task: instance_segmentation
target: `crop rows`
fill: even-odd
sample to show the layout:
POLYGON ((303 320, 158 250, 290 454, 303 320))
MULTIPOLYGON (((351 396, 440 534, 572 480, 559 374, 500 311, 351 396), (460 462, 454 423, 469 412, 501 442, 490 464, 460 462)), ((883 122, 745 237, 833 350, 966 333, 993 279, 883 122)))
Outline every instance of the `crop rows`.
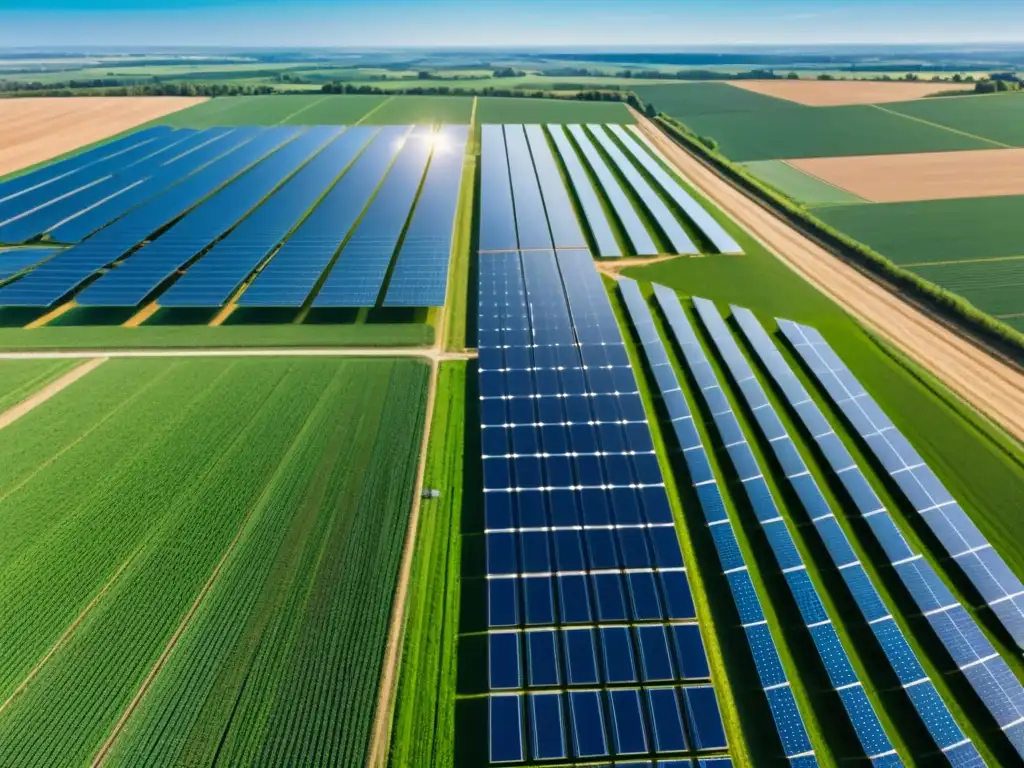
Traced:
MULTIPOLYGON (((108 589, 0 716, 0 762, 25 766, 88 761, 116 734, 112 754, 143 764, 210 757, 223 737, 226 749, 242 733, 254 758, 264 751, 267 762, 304 762, 302 755, 320 753, 336 764, 360 764, 376 695, 375 657, 381 657, 412 482, 416 443, 407 439, 420 425, 426 367, 415 363, 300 361, 196 361, 184 363, 110 362, 62 396, 15 425, 48 433, 52 462, 39 471, 57 478, 31 477, 31 460, 0 480, 4 493, 0 513, 26 528, 2 555, 4 615, 20 616, 17 626, 2 626, 6 650, 0 680, 6 698, 106 583, 108 589), (119 389, 118 379, 128 382, 97 419, 89 394, 119 389), (295 716, 306 709, 318 715, 300 720, 313 734, 293 746, 283 736, 301 734, 295 716), (68 435, 54 415, 76 408, 81 414, 68 435), (139 691, 145 693, 121 732, 115 727, 139 691), (189 621, 184 620, 209 581, 213 585, 189 621), (305 645, 328 639, 331 649, 305 645), (166 665, 149 680, 166 651, 166 665)), ((6 430, 0 451, 17 457, 6 430)), ((44 451, 31 445, 37 466, 44 451)))
POLYGON ((75 361, 59 360, 18 360, 0 362, 0 413, 24 400, 33 393, 77 364, 75 361))
POLYGON ((913 270, 922 277, 962 296, 979 308, 993 315, 1024 313, 1024 257, 1001 261, 979 261, 918 267, 913 270))

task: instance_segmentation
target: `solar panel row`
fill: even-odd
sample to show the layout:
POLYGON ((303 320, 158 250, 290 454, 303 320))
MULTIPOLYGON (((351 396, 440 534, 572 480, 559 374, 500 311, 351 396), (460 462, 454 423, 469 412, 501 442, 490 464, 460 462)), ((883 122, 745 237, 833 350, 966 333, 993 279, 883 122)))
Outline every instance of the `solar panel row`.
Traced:
MULTIPOLYGON (((784 755, 795 764, 817 765, 814 753, 769 627, 724 506, 721 493, 710 467, 705 449, 662 340, 654 324, 653 316, 636 283, 622 278, 618 283, 632 323, 672 424, 675 435, 691 475, 704 517, 714 540, 721 567, 727 578, 761 683, 771 709, 784 755)), ((694 336, 684 334, 690 325, 682 325, 678 317, 683 311, 674 295, 669 291, 665 297, 659 295, 659 301, 670 322, 674 320, 683 333, 678 337, 691 369, 707 367, 706 355, 694 336)))
POLYGON ((0 289, 0 306, 49 307, 105 266, 121 258, 154 232, 184 214, 208 195, 256 162, 286 139, 294 136, 294 129, 241 129, 234 133, 244 142, 179 183, 167 189, 113 224, 76 246, 70 248, 34 270, 25 277, 0 289))
POLYGON ((76 197, 83 207, 68 212, 67 217, 49 226, 46 233, 55 241, 69 243, 79 242, 208 164, 252 138, 253 132, 247 129, 210 128, 199 132, 175 147, 170 158, 152 167, 148 164, 138 165, 111 180, 97 185, 76 197), (123 188, 121 176, 128 182, 123 188))
POLYGON ((139 304, 184 265, 222 236, 327 143, 336 137, 339 129, 327 126, 313 128, 290 140, 261 163, 243 173, 197 206, 157 239, 145 245, 90 285, 76 296, 77 303, 84 306, 104 306, 133 307, 139 304))
MULTIPOLYGON (((541 687, 618 686, 687 680, 708 674, 688 581, 643 406, 614 315, 588 251, 539 251, 480 254, 479 325, 482 460, 484 465, 485 513, 491 686, 495 691, 541 687)), ((636 709, 631 719, 613 712, 608 721, 640 746, 631 753, 612 739, 602 748, 560 751, 556 743, 548 750, 533 729, 529 745, 523 740, 523 721, 506 702, 523 699, 492 696, 491 742, 492 762, 683 751, 693 747, 651 743, 646 734, 658 731, 650 713, 636 709), (508 709, 495 717, 494 701, 508 709)), ((592 722, 584 734, 573 731, 561 744, 597 738, 592 722)), ((711 708, 701 708, 722 729, 711 688, 711 708)))
POLYGON ((935 474, 815 329, 788 322, 781 327, 810 369, 936 537, 952 561, 956 563, 1019 646, 1024 649, 1024 586, 960 506, 935 474))
POLYGON ((338 141, 344 141, 354 157, 362 150, 351 166, 239 297, 238 304, 242 306, 283 307, 302 307, 360 216, 400 149, 409 128, 405 126, 388 126, 379 130, 358 126, 345 133, 338 141))
MULTIPOLYGON (((628 757, 696 751, 712 751, 724 749, 726 745, 724 731, 717 713, 714 691, 708 686, 631 688, 521 694, 494 694, 489 697, 490 749, 491 764, 515 763, 530 760, 548 761, 569 759, 590 760, 612 757, 628 757)), ((728 760, 700 760, 699 765, 711 768, 730 764, 728 760)), ((693 766, 692 761, 659 761, 660 766, 693 766)))
MULTIPOLYGON (((834 689, 839 693, 850 721, 866 756, 875 764, 901 764, 893 746, 886 734, 813 583, 786 523, 764 479, 763 469, 755 457, 732 408, 726 400, 717 375, 709 368, 704 368, 698 379, 702 394, 708 400, 714 421, 753 510, 774 553, 777 565, 781 571, 807 627, 834 689)), ((773 445, 789 436, 735 343, 713 303, 704 299, 694 298, 694 307, 734 380, 748 402, 764 438, 773 445)), ((796 467, 784 468, 788 475, 813 482, 801 460, 799 471, 789 475, 796 467)), ((799 454, 794 451, 788 459, 798 462, 799 454)))
POLYGON ((400 237, 410 215, 433 149, 432 130, 426 126, 417 126, 406 138, 392 166, 352 235, 344 247, 313 302, 315 307, 371 307, 375 305, 400 237))
MULTIPOLYGON (((24 213, 0 226, 0 241, 23 242, 42 234, 71 218, 109 198, 113 198, 157 172, 161 164, 210 139, 204 132, 181 130, 163 136, 140 147, 148 153, 125 164, 119 163, 115 169, 84 187, 76 188, 73 193, 48 199, 46 203, 30 211, 26 208, 24 213)), ((58 186, 59 182, 41 188, 37 191, 46 192, 58 186)), ((126 152, 112 160, 117 161, 131 153, 126 152)), ((15 203, 28 195, 14 198, 15 203)), ((71 181, 77 178, 76 174, 68 177, 71 181)))
MULTIPOLYGON (((841 477, 854 502, 893 565, 896 572, 926 619, 1018 753, 1024 755, 1024 688, 972 618, 954 597, 927 560, 907 543, 881 502, 859 472, 845 472, 841 477)), ((837 362, 838 358, 816 330, 785 320, 779 320, 780 328, 818 379, 856 381, 846 368, 828 367, 827 361, 837 362), (846 371, 840 380, 829 374, 833 371, 846 371)), ((809 430, 833 461, 842 461, 846 467, 853 462, 818 410, 805 407, 799 414, 809 430)), ((855 399, 846 401, 847 407, 869 403, 878 407, 863 390, 855 399)), ((892 441, 899 432, 893 427, 885 433, 892 441)))
MULTIPOLYGON (((788 433, 769 438, 769 445, 848 589, 904 687, 923 687, 913 702, 939 749, 956 749, 959 761, 984 764, 980 755, 958 726, 937 692, 864 568, 788 433)), ((695 298, 695 306, 709 330, 756 421, 768 429, 775 431, 776 417, 762 387, 712 302, 695 298)), ((741 321, 740 309, 733 307, 734 314, 741 323, 757 322, 750 311, 744 309, 741 321)), ((850 471, 850 464, 839 471, 850 471)))
POLYGON ((597 193, 569 140, 562 125, 549 125, 548 129, 567 173, 576 197, 580 204, 588 227, 596 245, 598 255, 604 258, 622 257, 622 251, 616 239, 597 193))
MULTIPOLYGON (((899 680, 934 741, 953 766, 979 766, 985 763, 973 743, 963 733, 927 675, 889 610, 859 563, 853 556, 842 532, 822 535, 827 548, 899 680)), ((872 529, 899 537, 888 513, 870 490, 867 480, 806 390, 772 342, 750 309, 732 306, 732 313, 754 351, 816 441, 836 475, 848 490, 867 501, 867 506, 859 508, 872 529)), ((813 503, 822 511, 811 514, 812 519, 822 522, 835 520, 815 496, 813 503)))
POLYGON ((699 252, 674 215, 633 164, 623 153, 601 125, 588 125, 589 130, 630 186, 667 238, 674 252, 682 254, 694 254, 699 252))
POLYGON ((59 252, 57 248, 24 248, 13 250, 0 250, 0 281, 6 280, 32 267, 59 252))
POLYGON ((505 125, 504 131, 508 164, 511 182, 518 237, 518 248, 523 249, 551 249, 553 245, 544 203, 523 126, 519 125, 505 125))
POLYGON ((384 301, 384 306, 443 306, 446 300, 448 276, 468 133, 468 126, 444 126, 440 130, 417 204, 397 257, 384 301))
POLYGON ((715 219, 670 175, 656 158, 659 154, 642 135, 636 126, 631 126, 632 134, 620 125, 610 125, 605 128, 612 133, 651 176, 664 192, 668 194, 684 213, 707 238, 718 251, 724 254, 742 253, 742 249, 715 219))
MULTIPOLYGON (((528 140, 530 151, 539 182, 555 248, 583 248, 588 246, 575 214, 569 195, 541 125, 525 125, 524 129, 528 140)), ((516 126, 506 126, 506 132, 511 129, 515 130, 516 126)))
POLYGON ((501 125, 484 125, 481 129, 480 217, 478 249, 482 251, 509 251, 518 249, 516 221, 512 198, 512 191, 503 129, 501 125))
POLYGON ((371 133, 370 129, 356 127, 338 137, 317 154, 256 210, 197 262, 159 298, 160 305, 176 307, 218 307, 224 304, 246 279, 305 218, 316 203, 330 189, 371 133))
POLYGON ((125 151, 137 145, 151 140, 172 130, 166 126, 155 126, 83 151, 73 156, 11 179, 0 184, 0 203, 89 167, 93 163, 125 151))
POLYGON ((589 138, 583 127, 579 125, 571 125, 567 128, 575 141, 583 157, 596 177, 625 233, 634 253, 638 255, 650 255, 657 254, 659 250, 631 203, 621 185, 589 138))

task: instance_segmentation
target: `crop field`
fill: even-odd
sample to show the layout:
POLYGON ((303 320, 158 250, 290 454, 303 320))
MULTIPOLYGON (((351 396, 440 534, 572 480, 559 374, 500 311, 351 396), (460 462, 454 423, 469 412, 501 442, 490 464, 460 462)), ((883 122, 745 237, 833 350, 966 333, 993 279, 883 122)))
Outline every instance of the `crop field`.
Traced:
POLYGON ((106 98, 85 98, 0 99, 0 177, 59 155, 67 153, 148 122, 201 103, 204 99, 170 97, 106 98))
POLYGON ((965 298, 980 309, 996 317, 1009 316, 1024 316, 1024 255, 1003 260, 979 260, 912 267, 913 271, 922 277, 965 298))
POLYGON ((32 394, 76 365, 76 361, 62 360, 0 360, 0 413, 22 401, 32 394))
POLYGON ((1011 93, 965 98, 958 97, 934 99, 887 105, 888 109, 919 120, 923 120, 1010 146, 1024 146, 1024 95, 1011 93))
POLYGON ((900 102, 918 99, 940 92, 973 90, 973 84, 967 83, 963 84, 934 82, 898 82, 794 80, 780 79, 779 80, 737 81, 732 86, 756 93, 795 102, 806 106, 817 107, 900 102))
POLYGON ((680 85, 638 85, 634 89, 641 99, 652 104, 661 112, 684 121, 702 115, 754 112, 777 110, 785 112, 803 113, 803 107, 792 102, 734 87, 728 84, 711 82, 680 85))
POLYGON ((197 107, 163 119, 160 123, 177 128, 191 128, 198 129, 228 125, 274 125, 291 124, 304 125, 327 124, 352 124, 357 122, 372 109, 385 101, 388 97, 371 95, 310 95, 266 95, 259 96, 223 97, 211 100, 197 107))
POLYGON ((867 202, 864 199, 846 190, 803 171, 791 164, 781 160, 763 160, 743 163, 743 167, 762 181, 796 201, 809 207, 867 202))
POLYGON ((622 124, 635 122, 625 105, 618 102, 595 102, 568 100, 501 97, 478 97, 476 120, 479 124, 498 123, 618 123, 622 124))
POLYGON ((473 97, 465 96, 431 96, 397 95, 389 98, 364 117, 364 124, 394 125, 415 124, 469 124, 472 115, 473 97))
POLYGON ((0 626, 5 651, 0 672, 0 763, 14 765, 79 764, 106 757, 118 764, 211 764, 217 759, 233 763, 363 765, 412 491, 426 397, 427 365, 413 361, 257 360, 194 359, 109 361, 0 433, 0 518, 7 533, 0 544, 0 605, 21 620, 0 626))

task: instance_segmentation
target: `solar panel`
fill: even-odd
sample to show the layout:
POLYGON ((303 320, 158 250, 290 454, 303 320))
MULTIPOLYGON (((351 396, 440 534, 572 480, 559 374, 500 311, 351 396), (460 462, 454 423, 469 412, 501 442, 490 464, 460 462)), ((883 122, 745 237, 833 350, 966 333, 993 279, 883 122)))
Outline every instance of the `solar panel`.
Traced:
POLYGON ((673 214, 632 163, 622 152, 617 145, 600 125, 588 125, 589 130, 630 186, 666 237, 676 253, 693 254, 699 251, 673 214))
MULTIPOLYGON (((733 306, 733 315, 755 353, 817 444, 881 546, 919 608, 943 639, 941 628, 954 619, 944 613, 930 613, 957 603, 929 564, 909 546, 869 483, 802 384, 750 310, 733 306)), ((965 764, 978 764, 982 759, 973 744, 965 737, 873 586, 860 565, 847 565, 840 572, 925 726, 940 749, 954 750, 965 764)), ((976 652, 968 650, 963 662, 985 657, 973 653, 996 653, 975 627, 974 637, 979 646, 976 652)), ((970 626, 972 621, 958 604, 955 616, 970 626)), ((840 546, 840 557, 850 558, 840 546)), ((953 652, 957 648, 947 643, 953 652)))
MULTIPOLYGON (((764 532, 817 650, 834 688, 839 692, 850 721, 866 755, 871 759, 887 755, 893 748, 870 701, 855 695, 854 687, 863 694, 860 681, 822 603, 789 531, 766 486, 761 483, 762 493, 749 496, 759 518, 764 532)), ((706 299, 693 298, 694 307, 723 360, 734 382, 759 385, 749 364, 739 348, 714 304, 706 299)), ((735 414, 730 407, 713 415, 714 423, 727 422, 735 431, 746 447, 746 440, 739 428, 735 414)), ((795 451, 787 456, 796 462, 795 472, 787 478, 809 477, 806 466, 795 451)), ((751 467, 743 468, 733 459, 740 477, 764 474, 750 455, 751 467)), ((753 412, 755 422, 759 424, 772 409, 770 403, 753 412)))
POLYGON ((544 249, 551 249, 553 244, 543 200, 523 126, 519 125, 504 125, 506 149, 512 189, 518 237, 518 247, 523 250, 544 249))
POLYGON ((517 694, 510 695, 493 695, 489 697, 489 755, 491 764, 518 762, 524 760, 523 730, 523 717, 522 696, 517 694))
POLYGON ((65 159, 55 162, 0 183, 0 202, 4 202, 88 168, 94 163, 117 155, 134 147, 154 140, 172 130, 166 126, 155 126, 91 148, 65 159))
POLYGON ((23 248, 8 250, 0 250, 0 281, 6 280, 36 265, 60 252, 60 249, 52 248, 23 248))
POLYGON ((524 129, 540 186, 555 248, 587 248, 586 240, 581 230, 567 190, 543 129, 541 125, 525 125, 524 129))
POLYGON ((325 281, 313 301, 314 307, 371 307, 375 305, 400 237, 410 215, 433 149, 432 132, 428 126, 417 126, 407 137, 375 196, 330 270, 325 281))
POLYGON ((236 303, 246 307, 302 307, 357 221, 400 148, 409 128, 405 126, 389 126, 378 130, 353 128, 341 137, 353 157, 358 156, 344 174, 282 246, 239 297, 236 303))
POLYGON ((218 158, 250 140, 254 134, 251 129, 210 128, 197 132, 163 156, 138 164, 106 182, 101 182, 67 201, 70 205, 64 217, 49 225, 45 233, 55 241, 69 243, 79 242, 218 158))
POLYGON ((620 257, 622 253, 597 193, 581 162, 567 136, 562 125, 549 125, 548 129, 564 166, 576 197, 582 209, 588 227, 597 247, 597 254, 603 258, 620 257))
POLYGON ((190 210, 207 196, 255 163, 295 133, 295 129, 271 129, 236 130, 244 142, 180 183, 169 188, 112 225, 52 259, 22 279, 0 289, 0 306, 22 306, 45 307, 51 306, 100 269, 122 257, 159 229, 190 210))
POLYGON ((144 246, 90 285, 75 298, 81 306, 137 306, 188 262, 222 236, 294 173, 296 169, 337 136, 339 129, 332 126, 319 126, 293 138, 286 135, 281 137, 286 143, 204 201, 159 237, 144 246))
POLYGON ((657 160, 665 160, 661 155, 639 131, 636 126, 631 126, 632 134, 619 125, 609 125, 605 128, 612 133, 651 176, 658 185, 669 195, 685 214, 710 241, 720 253, 729 254, 742 253, 742 249, 708 211, 688 193, 677 180, 670 175, 657 160))
POLYGON ((468 132, 467 126, 443 126, 440 131, 440 139, 435 147, 418 202, 398 255, 383 306, 441 306, 445 304, 450 260, 468 132))
POLYGON ((658 249, 620 184, 584 130, 581 125, 569 125, 568 130, 604 192, 616 216, 623 227, 624 233, 630 244, 634 255, 650 255, 658 253, 658 249))
MULTIPOLYGON (((734 534, 700 437, 694 426, 692 416, 649 308, 635 281, 623 278, 618 284, 631 322, 641 343, 641 348, 664 399, 679 395, 673 401, 677 410, 672 425, 696 489, 702 510, 715 544, 721 567, 729 582, 735 605, 745 629, 754 663, 769 701, 781 695, 777 691, 785 690, 791 705, 784 703, 775 715, 775 724, 786 755, 813 754, 801 717, 792 698, 778 652, 734 534)), ((706 365, 707 359, 674 294, 663 290, 657 295, 664 312, 671 322, 690 366, 706 365)), ((688 676, 695 666, 702 674, 707 660, 695 654, 684 661, 680 631, 675 629, 678 660, 682 674, 688 676)))
POLYGON ((501 125, 483 125, 481 129, 480 178, 480 216, 478 248, 483 251, 500 251, 515 250, 518 246, 515 217, 504 133, 501 125))

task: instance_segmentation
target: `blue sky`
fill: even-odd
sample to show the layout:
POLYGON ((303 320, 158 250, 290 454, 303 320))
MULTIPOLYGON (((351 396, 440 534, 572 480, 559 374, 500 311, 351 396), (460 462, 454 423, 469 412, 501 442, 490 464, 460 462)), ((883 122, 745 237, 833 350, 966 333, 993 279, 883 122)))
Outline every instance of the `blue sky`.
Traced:
POLYGON ((1024 0, 0 0, 0 46, 82 45, 92 47, 126 45, 350 46, 639 45, 664 46, 806 43, 1024 42, 1024 0))

